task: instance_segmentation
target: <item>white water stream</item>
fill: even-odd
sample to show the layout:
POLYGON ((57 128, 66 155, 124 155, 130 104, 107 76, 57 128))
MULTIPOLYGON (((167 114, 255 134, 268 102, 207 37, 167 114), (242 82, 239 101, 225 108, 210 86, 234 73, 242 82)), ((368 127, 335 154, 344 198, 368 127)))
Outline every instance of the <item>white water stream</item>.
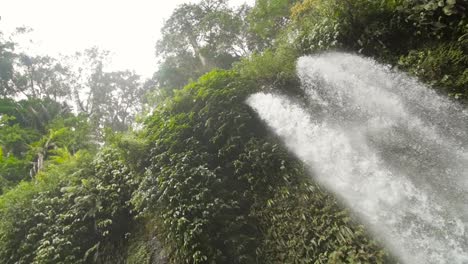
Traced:
POLYGON ((300 58, 297 64, 298 73, 307 97, 307 102, 300 104, 282 95, 263 93, 254 94, 248 99, 248 103, 284 142, 286 146, 302 160, 312 172, 314 179, 336 194, 391 251, 408 264, 444 263, 457 264, 468 263, 468 112, 458 105, 437 94, 414 79, 369 59, 345 53, 327 53, 315 56, 300 58))

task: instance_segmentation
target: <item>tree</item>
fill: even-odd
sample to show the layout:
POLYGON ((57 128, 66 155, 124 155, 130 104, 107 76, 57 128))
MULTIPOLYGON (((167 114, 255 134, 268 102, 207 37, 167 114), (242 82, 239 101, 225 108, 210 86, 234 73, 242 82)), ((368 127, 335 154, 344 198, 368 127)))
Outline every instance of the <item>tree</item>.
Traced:
POLYGON ((12 93, 12 89, 11 84, 13 77, 13 68, 15 55, 14 52, 14 43, 10 41, 3 39, 3 35, 0 31, 0 97, 6 97, 12 93))
POLYGON ((79 112, 85 113, 94 126, 99 137, 102 137, 102 129, 106 127, 110 128, 115 131, 125 131, 132 125, 136 114, 141 109, 141 103, 144 93, 144 87, 140 80, 140 76, 130 71, 122 71, 106 72, 104 69, 106 61, 108 57, 108 52, 99 50, 95 47, 84 51, 84 53, 78 53, 74 61, 79 61, 84 62, 79 68, 74 70, 73 85, 73 97, 79 112))
POLYGON ((32 56, 22 53, 18 55, 13 81, 16 94, 21 94, 29 98, 43 98, 52 99, 56 101, 68 99, 71 93, 70 87, 68 83, 70 74, 69 69, 64 66, 57 60, 49 56, 32 56))
POLYGON ((140 77, 133 72, 127 71, 119 71, 113 72, 103 73, 102 78, 93 84, 108 88, 107 94, 101 93, 103 91, 99 89, 92 89, 95 93, 93 97, 96 100, 102 100, 94 105, 97 105, 94 118, 99 118, 99 122, 106 127, 110 127, 115 131, 125 131, 130 127, 134 120, 135 115, 141 107, 141 99, 143 95, 143 90, 140 81, 140 77))
POLYGON ((82 149, 92 149, 92 144, 89 139, 90 130, 87 120, 81 116, 74 116, 68 106, 49 99, 34 99, 15 101, 12 99, 0 99, 0 146, 3 159, 0 156, 0 180, 2 183, 1 189, 12 186, 21 180, 32 178, 48 163, 50 159, 57 158, 58 154, 73 154, 82 149))
POLYGON ((13 39, 15 35, 27 33, 31 29, 23 28, 17 28, 14 34, 7 39, 4 38, 2 32, 0 32, 0 97, 7 98, 18 98, 16 97, 42 99, 46 98, 58 101, 64 101, 69 98, 70 92, 70 69, 66 67, 58 60, 49 56, 45 56, 33 55, 16 51, 19 47, 13 39))
POLYGON ((254 7, 248 15, 249 30, 250 30, 253 36, 256 36, 256 42, 251 41, 250 44, 252 50, 261 51, 272 46, 281 30, 287 26, 290 20, 290 10, 295 3, 300 2, 297 0, 257 0, 254 7))
POLYGON ((245 35, 247 6, 242 6, 237 9, 233 9, 228 6, 226 0, 204 0, 197 4, 183 4, 175 10, 162 29, 162 39, 156 44, 156 53, 162 59, 160 69, 153 75, 159 88, 179 88, 186 84, 190 79, 194 79, 214 68, 228 68, 241 57, 250 53, 247 44, 247 36, 245 35))

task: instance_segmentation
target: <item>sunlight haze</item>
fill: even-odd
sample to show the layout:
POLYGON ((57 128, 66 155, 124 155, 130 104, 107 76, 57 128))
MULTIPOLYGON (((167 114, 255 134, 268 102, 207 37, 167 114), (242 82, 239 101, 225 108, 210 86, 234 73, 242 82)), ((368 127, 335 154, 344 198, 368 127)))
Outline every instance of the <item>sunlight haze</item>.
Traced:
MULTIPOLYGON (((112 56, 110 67, 114 70, 130 69, 143 76, 150 77, 156 69, 157 61, 155 57, 155 44, 159 37, 161 28, 165 20, 168 19, 174 8, 183 3, 199 1, 176 0, 166 1, 136 0, 132 1, 115 1, 107 0, 95 1, 91 0, 73 1, 48 0, 42 1, 20 0, 12 1, 0 0, 0 30, 7 33, 11 32, 17 27, 25 26, 32 28, 33 32, 29 33, 25 39, 20 39, 22 45, 26 45, 31 38, 34 42, 32 51, 43 55, 48 54, 54 56, 61 54, 67 55, 94 46, 110 51, 112 56)), ((239 5, 245 2, 252 5, 254 0, 236 0, 229 3, 239 5)))

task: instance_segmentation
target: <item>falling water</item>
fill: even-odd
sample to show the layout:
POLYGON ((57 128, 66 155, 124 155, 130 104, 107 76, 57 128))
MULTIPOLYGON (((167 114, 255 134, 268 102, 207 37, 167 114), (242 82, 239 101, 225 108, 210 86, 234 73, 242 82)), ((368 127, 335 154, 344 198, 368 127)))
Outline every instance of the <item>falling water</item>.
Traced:
POLYGON ((284 142, 310 169, 316 180, 335 193, 373 232, 380 239, 406 263, 468 263, 468 112, 458 105, 436 94, 413 78, 360 56, 342 53, 329 53, 320 55, 300 58, 297 64, 298 74, 307 97, 307 102, 300 104, 282 95, 263 93, 254 94, 248 99, 248 103, 284 142))

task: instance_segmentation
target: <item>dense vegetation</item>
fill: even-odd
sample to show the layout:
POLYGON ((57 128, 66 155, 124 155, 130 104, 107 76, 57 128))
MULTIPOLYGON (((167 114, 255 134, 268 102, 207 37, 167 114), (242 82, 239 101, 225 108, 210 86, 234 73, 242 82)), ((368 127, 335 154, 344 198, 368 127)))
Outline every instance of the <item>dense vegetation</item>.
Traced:
POLYGON ((94 48, 67 60, 33 56, 17 52, 15 41, 0 34, 0 263, 392 263, 396 262, 336 200, 333 196, 314 182, 301 163, 288 153, 277 138, 267 131, 254 112, 244 103, 247 96, 259 90, 271 90, 302 98, 295 72, 295 60, 300 56, 328 50, 342 50, 364 54, 404 70, 430 85, 440 93, 466 105, 468 98, 468 33, 467 2, 460 0, 353 0, 257 0, 254 7, 231 8, 222 0, 204 0, 197 4, 185 4, 176 9, 162 29, 163 38, 155 45, 161 62, 152 79, 143 82, 132 72, 105 72, 105 53, 94 48))

